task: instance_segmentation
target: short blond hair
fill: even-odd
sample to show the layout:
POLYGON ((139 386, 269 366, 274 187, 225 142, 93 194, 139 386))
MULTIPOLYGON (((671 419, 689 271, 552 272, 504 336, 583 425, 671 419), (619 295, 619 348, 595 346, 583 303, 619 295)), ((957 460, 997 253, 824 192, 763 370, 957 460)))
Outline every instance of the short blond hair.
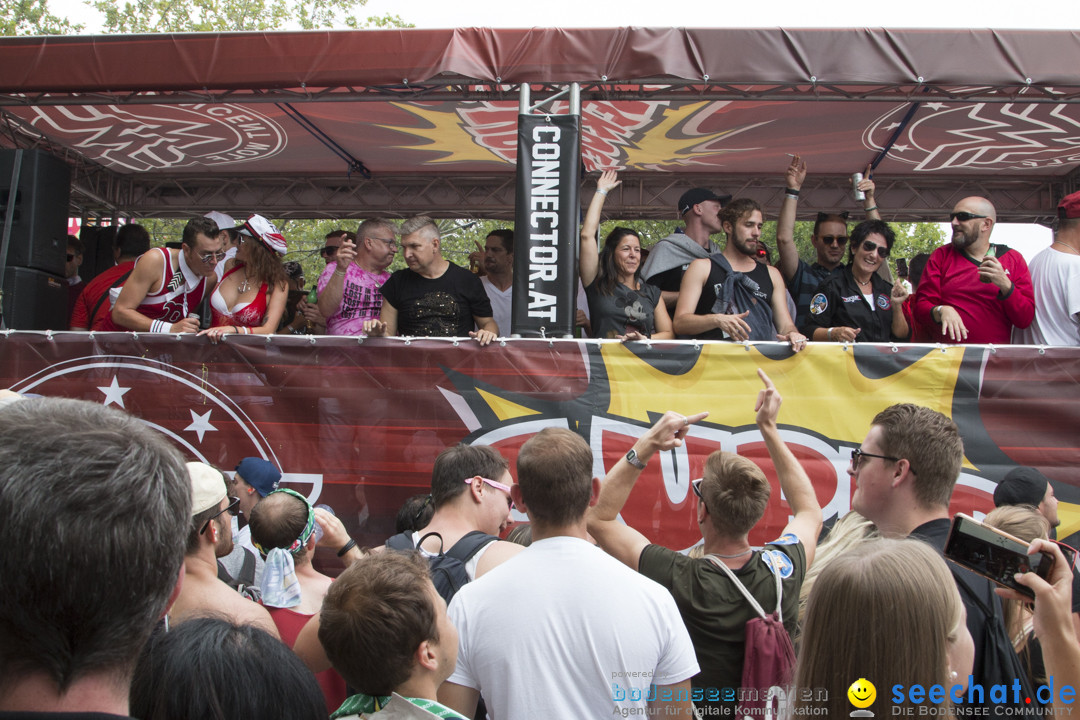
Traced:
POLYGON ((400 228, 400 235, 403 237, 422 231, 427 237, 437 239, 441 236, 438 227, 434 220, 428 216, 421 215, 412 217, 404 221, 400 228))
POLYGON ((748 533, 764 515, 771 493, 770 485, 761 468, 748 459, 727 451, 714 451, 706 460, 703 479, 700 489, 713 526, 723 537, 739 537, 748 533))

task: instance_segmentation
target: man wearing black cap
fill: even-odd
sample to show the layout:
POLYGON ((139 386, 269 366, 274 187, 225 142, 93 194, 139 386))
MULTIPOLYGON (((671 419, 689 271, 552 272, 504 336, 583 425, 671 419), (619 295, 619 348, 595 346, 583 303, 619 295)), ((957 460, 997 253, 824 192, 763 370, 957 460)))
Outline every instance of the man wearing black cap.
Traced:
POLYGON ((1012 342, 1018 344, 1063 345, 1080 346, 1080 191, 1065 197, 1058 205, 1058 223, 1052 244, 1034 257, 1029 267, 1035 298, 1035 318, 1028 328, 1013 327, 1012 342))
MULTIPOLYGON (((1056 529, 1060 524, 1057 499, 1049 479, 1034 467, 1020 466, 1010 471, 996 487, 993 494, 995 507, 1010 506, 1028 506, 1033 508, 1047 520, 1050 528, 1049 535, 1051 539, 1056 539, 1056 529)), ((1073 623, 1080 638, 1080 575, 1074 565, 1073 569, 1072 598, 1073 623)), ((1076 534, 1066 539, 1064 544, 1074 548, 1076 534)))
POLYGON ((685 224, 684 228, 662 239, 651 248, 650 253, 642 268, 642 275, 646 281, 662 290, 662 296, 670 311, 675 308, 683 275, 690 263, 695 259, 708 257, 714 253, 721 253, 723 248, 710 240, 710 236, 724 231, 718 217, 722 205, 731 199, 731 195, 718 195, 706 188, 695 188, 683 193, 678 204, 678 214, 685 224))
POLYGON ((994 490, 993 497, 996 508, 1007 505, 1024 505, 1033 507, 1049 522, 1052 538, 1055 533, 1054 529, 1061 523, 1058 514, 1058 502, 1048 478, 1033 467, 1020 466, 1010 471, 994 490))

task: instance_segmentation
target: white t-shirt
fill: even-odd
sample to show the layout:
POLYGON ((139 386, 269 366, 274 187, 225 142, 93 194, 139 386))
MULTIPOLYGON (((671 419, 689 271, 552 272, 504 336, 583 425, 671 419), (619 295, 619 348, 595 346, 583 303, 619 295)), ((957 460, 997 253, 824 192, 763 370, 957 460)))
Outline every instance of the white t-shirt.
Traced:
POLYGON ((457 592, 449 606, 449 615, 460 635, 457 668, 448 681, 481 691, 492 717, 507 720, 531 718, 604 718, 623 713, 645 715, 650 684, 671 685, 689 679, 700 671, 692 644, 671 594, 662 586, 632 570, 584 540, 568 537, 542 539, 457 592))
MULTIPOLYGON (((513 284, 504 291, 501 291, 491 283, 486 275, 481 280, 487 295, 491 303, 493 311, 493 317, 498 327, 500 337, 509 337, 511 333, 512 311, 512 296, 513 284)), ((582 309, 588 319, 589 309, 583 286, 579 278, 576 302, 576 309, 582 309)))
POLYGON ((1080 326, 1075 317, 1080 310, 1080 256, 1048 247, 1035 256, 1029 266, 1034 291, 1035 317, 1031 325, 1025 329, 1014 327, 1012 331, 1012 342, 1018 344, 1030 344, 1080 346, 1080 326))
POLYGON ((497 289, 486 275, 480 279, 491 303, 494 319, 498 327, 498 336, 503 337, 509 337, 511 333, 511 307, 513 287, 512 283, 505 291, 497 289))

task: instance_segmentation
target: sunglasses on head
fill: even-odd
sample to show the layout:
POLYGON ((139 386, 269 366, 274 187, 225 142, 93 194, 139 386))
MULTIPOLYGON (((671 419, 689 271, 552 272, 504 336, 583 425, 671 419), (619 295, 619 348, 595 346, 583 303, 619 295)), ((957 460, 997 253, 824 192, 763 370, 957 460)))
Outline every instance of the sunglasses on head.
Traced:
POLYGON ((964 211, 959 212, 953 212, 949 214, 950 221, 955 220, 961 222, 966 222, 975 219, 981 219, 989 217, 985 215, 976 214, 964 211))
POLYGON ((889 257, 890 251, 887 246, 877 245, 869 240, 864 240, 861 246, 864 252, 871 253, 877 252, 880 257, 885 258, 889 257))

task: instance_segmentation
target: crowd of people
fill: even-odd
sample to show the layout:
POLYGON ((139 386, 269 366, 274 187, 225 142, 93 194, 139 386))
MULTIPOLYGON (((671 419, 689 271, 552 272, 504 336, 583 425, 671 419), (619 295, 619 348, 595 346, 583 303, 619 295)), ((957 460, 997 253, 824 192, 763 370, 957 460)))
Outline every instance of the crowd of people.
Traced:
MULTIPOLYGON (((760 236, 767 212, 755 201, 695 187, 681 195, 676 212, 683 226, 646 249, 637 232, 617 226, 600 243, 599 232, 605 200, 621 183, 613 170, 600 174, 580 231, 578 292, 575 322, 586 336, 627 340, 683 338, 740 341, 785 341, 797 352, 809 342, 906 342, 1080 345, 1080 192, 1061 199, 1053 243, 1034 258, 1030 269, 1018 251, 990 242, 997 219, 994 205, 982 197, 965 197, 949 212, 952 240, 929 254, 911 258, 910 274, 894 279, 888 263, 897 238, 883 220, 869 169, 858 185, 867 219, 849 228, 849 212, 818 212, 811 238, 815 261, 801 259, 793 238, 799 197, 807 172, 806 163, 796 154, 785 174, 785 193, 777 218, 775 267, 760 236)), ((299 264, 282 262, 288 242, 271 222, 257 214, 238 224, 227 214, 214 211, 187 223, 179 249, 151 248, 145 230, 134 224, 123 226, 116 236, 116 266, 85 284, 77 274, 82 250, 74 237, 68 253, 73 303, 70 329, 206 334, 215 341, 228 334, 323 333, 334 335, 474 337, 481 345, 510 334, 515 240, 512 228, 492 231, 464 269, 443 256, 439 226, 427 215, 407 219, 399 227, 387 220, 364 220, 354 232, 339 229, 327 235, 321 253, 326 265, 310 294, 305 294, 299 264), (392 274, 387 271, 400 248, 406 267, 392 274), (200 329, 201 303, 210 308, 200 329)))
MULTIPOLYGON (((707 414, 664 413, 600 479, 589 443, 569 428, 547 427, 522 444, 514 465, 491 446, 446 447, 431 467, 431 493, 409 500, 385 546, 360 549, 337 517, 281 483, 281 471, 262 458, 246 458, 231 472, 185 459, 167 438, 119 409, 59 398, 0 399, 0 578, 0 719, 42 717, 236 718, 493 718, 759 715, 916 714, 929 698, 939 706, 1071 707, 1080 678, 1080 594, 1072 554, 1051 540, 1059 520, 1052 484, 1034 468, 1017 468, 999 481, 989 522, 1055 559, 1049 576, 1016 575, 1033 599, 945 561, 950 502, 965 454, 958 427, 941 413, 913 404, 892 405, 874 416, 847 469, 854 491, 851 514, 826 520, 809 477, 779 430, 782 397, 773 381, 762 371, 754 418, 790 514, 782 533, 758 548, 748 538, 777 498, 760 466, 735 452, 715 451, 685 489, 702 541, 691 551, 654 544, 622 514, 643 473, 682 443, 707 414), (347 563, 335 580, 311 562, 320 545, 347 563), (510 528, 515 507, 529 522, 510 528)), ((964 198, 952 211, 953 240, 927 257, 913 293, 885 276, 894 233, 880 218, 872 179, 862 181, 867 219, 849 230, 846 215, 821 213, 814 226, 815 263, 799 259, 792 235, 806 164, 794 156, 778 221, 776 267, 762 260, 760 234, 766 211, 753 201, 693 188, 678 202, 683 228, 644 253, 637 233, 616 227, 600 246, 598 234, 605 198, 620 185, 614 171, 601 174, 581 231, 579 322, 598 337, 784 340, 797 352, 809 342, 1078 343, 1080 192, 1061 200, 1054 243, 1028 266, 1017 252, 988 242, 997 217, 983 198, 964 198)), ((256 214, 239 224, 219 211, 187 222, 179 248, 148 248, 149 236, 135 223, 117 233, 116 267, 86 284, 73 309, 81 329, 224 335, 286 332, 473 337, 483 346, 507 332, 514 247, 512 230, 493 232, 482 250, 483 277, 444 258, 438 226, 424 215, 396 225, 377 219, 327 237, 324 269, 310 297, 296 265, 282 262, 288 243, 272 222, 256 214), (387 271, 400 247, 407 268, 387 271)))
POLYGON ((491 446, 447 447, 433 464, 430 495, 410 499, 399 516, 399 533, 377 548, 359 549, 337 517, 281 483, 279 471, 262 458, 245 458, 229 479, 218 468, 185 459, 165 436, 119 409, 62 398, 0 397, 0 557, 0 718, 69 717, 346 719, 596 717, 654 714, 675 717, 841 715, 854 708, 879 716, 916 713, 929 699, 939 706, 1071 708, 1080 679, 1080 596, 1073 564, 1050 537, 1059 519, 1052 485, 1034 468, 1016 468, 996 486, 996 511, 986 518, 1055 560, 1047 576, 1018 572, 1014 581, 1030 598, 943 560, 951 498, 965 453, 956 423, 936 411, 910 404, 893 405, 874 417, 847 470, 855 489, 851 513, 837 521, 822 542, 823 513, 808 476, 778 430, 782 398, 772 379, 759 370, 762 388, 755 400, 756 421, 791 515, 779 538, 753 548, 748 535, 776 499, 760 466, 733 452, 716 450, 687 489, 702 540, 690 553, 657 545, 619 517, 644 468, 680 446, 707 414, 664 413, 601 478, 595 477, 593 450, 578 433, 548 426, 523 444, 513 465, 491 446), (254 592, 232 577, 221 560, 251 548, 264 560, 254 592), (318 545, 329 547, 348 564, 335 580, 311 564, 318 545), (515 507, 528 518, 526 540, 504 540, 515 507))

